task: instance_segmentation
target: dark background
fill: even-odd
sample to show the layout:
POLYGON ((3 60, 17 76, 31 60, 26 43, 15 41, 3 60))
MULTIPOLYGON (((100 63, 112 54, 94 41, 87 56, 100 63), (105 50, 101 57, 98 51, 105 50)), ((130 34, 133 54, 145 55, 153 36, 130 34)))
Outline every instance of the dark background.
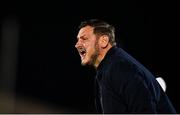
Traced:
POLYGON ((94 92, 93 88, 95 71, 91 68, 80 66, 80 58, 74 46, 76 42, 77 28, 81 21, 93 18, 98 18, 106 21, 115 26, 116 30, 116 40, 121 47, 122 47, 147 67, 152 72, 158 77, 162 77, 166 81, 167 87, 167 94, 178 112, 180 108, 179 102, 178 77, 179 77, 177 56, 179 52, 177 42, 179 35, 177 34, 178 22, 178 10, 175 2, 170 2, 161 1, 157 2, 149 1, 144 2, 140 1, 132 1, 128 0, 120 1, 69 1, 62 0, 57 2, 50 1, 36 2, 14 2, 8 1, 1 3, 1 16, 0 20, 1 28, 1 43, 0 47, 1 65, 1 75, 0 77, 1 83, 6 84, 1 86, 1 95, 6 95, 1 97, 5 104, 0 104, 0 112, 3 113, 94 113, 94 92), (13 69, 2 69, 11 62, 9 68, 14 67, 13 69), (4 42, 7 36, 17 40, 7 40, 4 42), (7 47, 13 45, 11 44, 15 44, 9 51, 7 47), (6 57, 6 51, 10 54, 9 58, 6 57), (12 107, 6 107, 8 102, 12 107), (5 43, 9 45, 2 45, 5 43), (10 75, 7 73, 14 73, 10 75))

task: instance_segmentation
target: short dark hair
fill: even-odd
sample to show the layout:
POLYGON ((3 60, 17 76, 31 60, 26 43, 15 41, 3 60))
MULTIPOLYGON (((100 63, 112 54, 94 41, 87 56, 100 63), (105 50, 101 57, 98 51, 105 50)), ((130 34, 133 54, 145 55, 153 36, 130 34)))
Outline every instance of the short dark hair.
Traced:
POLYGON ((115 30, 114 26, 111 25, 104 21, 97 19, 89 19, 91 20, 88 20, 81 22, 80 26, 79 24, 79 29, 84 28, 82 27, 89 26, 94 27, 94 30, 93 31, 95 35, 107 35, 109 37, 109 41, 112 46, 115 46, 116 45, 115 36, 115 30))

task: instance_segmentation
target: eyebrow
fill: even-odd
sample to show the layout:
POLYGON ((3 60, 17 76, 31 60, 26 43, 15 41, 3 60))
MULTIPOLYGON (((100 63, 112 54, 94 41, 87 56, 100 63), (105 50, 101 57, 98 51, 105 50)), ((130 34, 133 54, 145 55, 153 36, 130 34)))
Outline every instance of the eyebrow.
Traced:
POLYGON ((77 38, 76 36, 77 40, 79 39, 78 35, 77 38))
POLYGON ((80 38, 85 38, 85 35, 83 35, 79 37, 77 35, 77 40, 80 38))

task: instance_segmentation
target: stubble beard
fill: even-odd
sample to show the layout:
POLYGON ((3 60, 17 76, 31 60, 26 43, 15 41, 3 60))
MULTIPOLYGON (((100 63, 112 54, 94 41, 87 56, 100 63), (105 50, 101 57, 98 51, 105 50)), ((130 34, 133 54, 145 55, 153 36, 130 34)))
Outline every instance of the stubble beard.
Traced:
POLYGON ((95 66, 95 64, 99 55, 99 48, 97 40, 94 46, 94 51, 90 58, 89 62, 87 64, 83 63, 81 63, 82 66, 86 66, 87 65, 91 66, 95 66))

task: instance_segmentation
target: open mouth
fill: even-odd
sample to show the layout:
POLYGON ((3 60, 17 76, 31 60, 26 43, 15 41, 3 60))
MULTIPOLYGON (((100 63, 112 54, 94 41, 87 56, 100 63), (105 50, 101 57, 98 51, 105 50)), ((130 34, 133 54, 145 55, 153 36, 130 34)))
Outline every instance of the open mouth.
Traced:
POLYGON ((86 56, 86 49, 82 48, 80 50, 79 48, 79 53, 82 59, 86 56))

